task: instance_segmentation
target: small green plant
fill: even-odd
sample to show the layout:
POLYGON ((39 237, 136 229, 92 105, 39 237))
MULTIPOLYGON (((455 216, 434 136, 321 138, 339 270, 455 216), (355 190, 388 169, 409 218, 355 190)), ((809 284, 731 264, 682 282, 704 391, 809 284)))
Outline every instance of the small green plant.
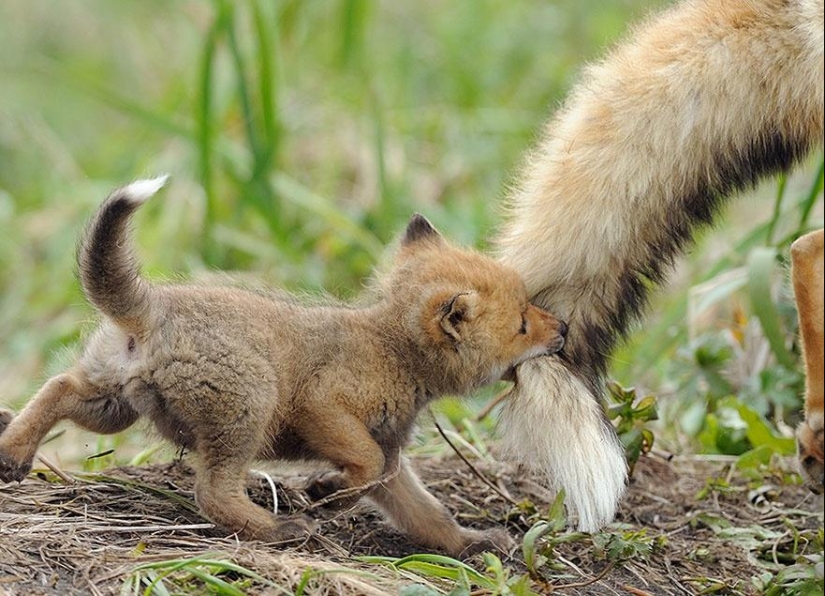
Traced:
POLYGON ((731 483, 727 479, 719 477, 711 477, 706 479, 704 487, 698 491, 695 498, 699 501, 707 499, 713 495, 718 494, 723 494, 733 492, 738 489, 731 486, 731 483))
POLYGON ((572 542, 586 538, 586 534, 575 532, 565 532, 567 522, 564 504, 565 494, 562 489, 557 494, 546 515, 526 532, 522 542, 522 556, 532 578, 543 579, 542 568, 548 568, 555 571, 564 570, 564 565, 557 561, 556 547, 564 543, 572 542))
POLYGON ((764 594, 764 596, 821 596, 825 589, 821 569, 823 564, 821 555, 817 564, 808 563, 796 564, 786 567, 775 574, 767 571, 758 576, 753 578, 752 584, 757 593, 764 594), (819 565, 820 570, 818 573, 816 565, 819 565))
POLYGON ((615 420, 618 434, 624 446, 627 459, 631 469, 642 454, 647 453, 652 449, 655 437, 652 430, 648 427, 648 423, 658 419, 658 414, 655 397, 651 395, 639 398, 634 388, 625 389, 616 382, 608 384, 608 395, 613 403, 608 408, 608 415, 611 420, 615 420))
POLYGON ((529 586, 529 578, 525 575, 513 575, 511 569, 504 566, 500 558, 491 553, 483 553, 485 568, 483 573, 466 563, 446 556, 431 554, 416 554, 401 558, 368 556, 357 558, 362 562, 388 566, 398 571, 419 576, 431 582, 430 586, 415 583, 402 587, 399 593, 403 596, 428 596, 447 593, 451 596, 459 596, 470 595, 472 586, 476 586, 492 596, 538 596, 529 586), (443 584, 443 580, 448 580, 448 586, 445 590, 435 586, 443 584))
POLYGON ((619 562, 630 559, 643 559, 649 556, 658 548, 662 548, 666 543, 665 535, 655 536, 649 536, 645 528, 636 531, 631 530, 619 532, 603 533, 596 534, 592 537, 595 555, 604 557, 610 560, 619 562))
POLYGON ((292 594, 292 592, 252 571, 229 560, 212 558, 208 553, 202 556, 180 559, 174 559, 138 565, 126 579, 121 588, 120 596, 165 596, 175 593, 203 593, 204 591, 221 596, 244 596, 253 585, 267 588, 274 594, 292 594))

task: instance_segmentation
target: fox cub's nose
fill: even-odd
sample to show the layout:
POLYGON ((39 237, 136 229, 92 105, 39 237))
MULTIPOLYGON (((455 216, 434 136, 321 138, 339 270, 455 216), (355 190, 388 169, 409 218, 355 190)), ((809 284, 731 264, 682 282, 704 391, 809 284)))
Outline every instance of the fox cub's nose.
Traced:
POLYGON ((566 337, 567 335, 568 329, 568 325, 563 321, 559 321, 557 331, 562 337, 566 337))

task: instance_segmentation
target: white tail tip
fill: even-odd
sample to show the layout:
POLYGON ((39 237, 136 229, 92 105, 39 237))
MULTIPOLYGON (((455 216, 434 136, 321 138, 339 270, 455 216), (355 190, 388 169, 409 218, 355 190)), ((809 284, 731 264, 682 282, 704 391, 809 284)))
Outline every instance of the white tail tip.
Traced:
POLYGON ((164 186, 169 178, 169 175, 162 175, 154 178, 138 180, 123 188, 123 192, 128 195, 134 200, 142 202, 148 199, 164 186))

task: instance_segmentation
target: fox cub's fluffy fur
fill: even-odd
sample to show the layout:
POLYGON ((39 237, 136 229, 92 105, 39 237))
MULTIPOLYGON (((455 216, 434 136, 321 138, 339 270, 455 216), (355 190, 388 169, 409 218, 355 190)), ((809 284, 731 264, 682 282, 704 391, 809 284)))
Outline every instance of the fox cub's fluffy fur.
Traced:
POLYGON ((583 530, 594 530, 612 519, 624 488, 626 470, 622 447, 601 411, 602 381, 611 352, 643 309, 649 289, 663 281, 672 261, 690 241, 697 227, 710 222, 725 197, 765 176, 788 168, 823 143, 823 0, 685 0, 638 28, 603 61, 589 68, 546 130, 509 198, 509 216, 496 241, 501 261, 521 273, 532 301, 568 321, 571 330, 562 356, 531 360, 517 371, 517 385, 503 413, 505 444, 524 462, 547 474, 551 482, 566 489, 567 502, 583 530))
POLYGON ((162 179, 138 182, 116 191, 106 200, 90 224, 78 256, 81 282, 88 298, 105 317, 74 368, 49 380, 16 418, 6 414, 0 426, 0 480, 21 480, 30 470, 37 446, 51 427, 63 418, 100 433, 119 432, 146 415, 166 438, 197 453, 196 500, 206 518, 246 539, 284 540, 305 534, 309 525, 303 518, 277 519, 247 498, 244 483, 251 462, 263 458, 315 458, 331 462, 335 470, 315 477, 307 488, 311 498, 322 498, 345 489, 359 489, 416 542, 457 555, 469 548, 506 546, 510 539, 502 529, 484 532, 460 527, 425 488, 401 453, 419 409, 445 393, 460 394, 494 380, 526 359, 560 350, 566 325, 529 302, 522 281, 512 270, 478 254, 449 245, 422 216, 412 217, 386 275, 377 284, 375 300, 361 308, 323 306, 309 307, 236 288, 189 285, 155 285, 141 277, 127 237, 129 216, 164 183, 162 179))

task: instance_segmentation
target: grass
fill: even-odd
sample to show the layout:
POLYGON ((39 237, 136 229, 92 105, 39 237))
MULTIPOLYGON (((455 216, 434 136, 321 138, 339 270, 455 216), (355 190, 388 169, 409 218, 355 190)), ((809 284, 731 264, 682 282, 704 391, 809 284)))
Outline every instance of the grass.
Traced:
MULTIPOLYGON (((73 250, 84 221, 111 188, 140 176, 171 172, 171 187, 139 214, 138 239, 147 274, 157 278, 211 276, 215 268, 301 292, 354 296, 390 241, 413 211, 422 211, 452 239, 484 248, 500 217, 500 199, 549 112, 563 98, 584 62, 598 55, 660 1, 626 0, 538 4, 530 2, 372 3, 361 0, 320 3, 246 1, 110 3, 99 0, 56 4, 47 0, 9 0, 0 5, 0 69, 5 83, 0 88, 0 251, 0 405, 19 408, 46 376, 63 368, 76 353, 93 317, 74 278, 73 250)), ((611 412, 633 461, 654 449, 734 456, 756 485, 769 483, 772 458, 793 453, 790 429, 798 421, 802 385, 793 306, 787 284, 787 247, 802 231, 822 225, 823 161, 819 155, 793 174, 768 182, 736 203, 715 231, 706 232, 676 272, 671 288, 655 297, 648 320, 614 358, 611 412)), ((489 557, 480 571, 428 555, 406 560, 374 560, 401 573, 450 580, 453 594, 467 593, 472 585, 494 593, 530 594, 528 582, 559 571, 552 549, 561 541, 592 540, 563 532, 552 510, 524 538, 524 569, 513 573, 489 557)), ((223 594, 261 580, 218 559, 196 557, 137 567, 124 585, 125 593, 172 593, 206 585, 223 594)), ((94 473, 115 464, 169 460, 171 452, 147 444, 140 432, 99 438, 68 429, 48 446, 67 467, 94 473)), ((481 458, 490 457, 491 419, 474 420, 485 394, 472 404, 442 403, 436 413, 451 440, 481 458)), ((587 544, 596 551, 640 559, 660 538, 617 532, 587 544)), ((760 592, 774 593, 810 582, 811 566, 799 562, 758 578, 760 592)), ((428 430, 413 450, 424 455, 444 450, 441 439, 428 430)), ((772 542, 797 560, 802 556, 775 535, 743 537, 762 546, 772 542)), ((696 578, 696 590, 737 592, 722 579, 696 578)))
POLYGON ((499 219, 500 196, 552 104, 561 100, 583 61, 620 36, 629 22, 650 10, 652 2, 621 2, 589 11, 587 2, 540 8, 528 3, 464 2, 437 9, 414 5, 390 7, 350 1, 329 7, 296 2, 196 2, 174 7, 155 2, 117 5, 91 0, 59 8, 44 0, 12 1, 0 7, 0 33, 5 49, 0 64, 5 82, 0 93, 0 224, 6 232, 0 240, 0 376, 5 380, 3 401, 18 408, 45 376, 68 363, 93 315, 81 295, 74 276, 73 248, 84 221, 111 188, 140 176, 172 173, 172 185, 139 216, 138 239, 147 274, 157 277, 208 275, 213 268, 254 275, 289 289, 349 297, 356 293, 388 243, 413 211, 422 211, 456 241, 483 246, 499 219))

